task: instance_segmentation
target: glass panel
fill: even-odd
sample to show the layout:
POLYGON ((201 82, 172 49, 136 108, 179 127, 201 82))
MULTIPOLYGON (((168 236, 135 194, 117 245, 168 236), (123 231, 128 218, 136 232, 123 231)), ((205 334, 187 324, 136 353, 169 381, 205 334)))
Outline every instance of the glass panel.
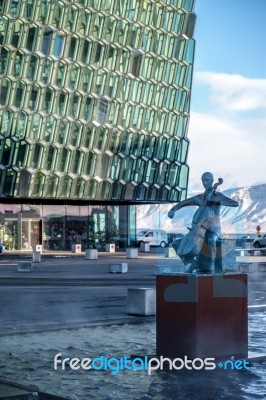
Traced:
POLYGON ((10 196, 11 198, 14 194, 14 189, 16 177, 16 173, 12 170, 7 170, 3 176, 4 176, 3 181, 4 179, 3 188, 3 194, 6 196, 10 196))
POLYGON ((37 141, 39 138, 39 133, 42 126, 42 119, 40 115, 38 114, 34 114, 32 117, 32 121, 31 130, 30 128, 27 134, 32 140, 37 141))
POLYGON ((0 111, 0 124, 1 122, 0 129, 0 134, 4 137, 8 137, 10 134, 10 130, 12 123, 13 117, 13 113, 12 111, 8 109, 5 109, 0 111))
POLYGON ((80 143, 80 140, 82 128, 82 124, 78 122, 74 122, 71 127, 70 142, 71 145, 78 147, 80 143))
POLYGON ((132 172, 133 177, 132 177, 135 182, 139 183, 143 180, 143 176, 144 172, 145 164, 143 160, 137 159, 138 160, 134 160, 134 162, 132 172))
POLYGON ((43 147, 39 144, 37 143, 33 146, 30 163, 28 166, 32 168, 36 169, 40 168, 41 160, 43 151, 43 147))
POLYGON ((69 103, 69 115, 74 118, 78 118, 79 110, 80 112, 81 96, 78 94, 72 94, 74 95, 70 96, 69 103))
POLYGON ((44 192, 45 197, 55 197, 57 191, 59 178, 57 176, 51 175, 50 176, 46 178, 45 193, 44 192))
POLYGON ((27 159, 29 148, 29 144, 23 141, 16 143, 15 148, 14 163, 13 165, 19 168, 25 168, 27 164, 27 159))
POLYGON ((120 179, 122 179, 127 182, 128 182, 131 180, 131 176, 133 168, 133 159, 127 157, 123 159, 122 162, 121 172, 120 179))
POLYGON ((2 159, 0 163, 4 165, 5 166, 9 166, 11 162, 12 158, 13 150, 14 146, 14 142, 13 142, 9 139, 4 139, 6 140, 2 141, 3 149, 2 155, 2 159))
POLYGON ((57 66, 55 78, 55 82, 57 86, 62 87, 64 86, 64 82, 66 74, 67 69, 67 65, 62 61, 61 60, 58 64, 57 62, 57 66))
POLYGON ((6 71, 8 63, 9 54, 10 54, 8 50, 2 47, 0 49, 0 75, 2 75, 6 74, 6 71))
POLYGON ((145 136, 138 133, 134 133, 133 136, 132 140, 131 153, 137 157, 138 157, 141 155, 144 138, 144 137, 145 136))
POLYGON ((15 48, 18 48, 20 44, 20 40, 21 42, 23 39, 23 27, 21 22, 17 21, 13 23, 13 27, 11 43, 15 48))
POLYGON ((56 137, 55 142, 59 144, 63 144, 67 143, 68 139, 68 133, 70 124, 69 121, 64 119, 64 120, 61 121, 60 124, 59 128, 57 129, 57 133, 56 137))
POLYGON ((82 144, 83 147, 88 148, 92 148, 94 139, 95 127, 93 124, 86 125, 83 131, 82 144))
POLYGON ((90 26, 91 14, 89 11, 85 10, 81 10, 80 22, 79 31, 81 34, 85 36, 88 35, 89 28, 90 26))
POLYGON ((54 36, 53 40, 53 44, 51 54, 55 57, 53 58, 58 58, 62 57, 64 51, 65 41, 65 34, 61 32, 57 32, 54 36))
POLYGON ((50 60, 46 58, 45 58, 43 62, 42 75, 41 80, 44 84, 48 84, 50 81, 50 79, 53 67, 53 62, 50 60))
POLYGON ((25 86, 24 82, 17 82, 16 87, 15 95, 14 97, 14 101, 13 103, 15 107, 20 108, 23 106, 23 102, 26 89, 26 84, 25 86))
POLYGON ((68 72, 69 79, 68 80, 68 87, 73 90, 76 90, 77 88, 79 77, 80 69, 77 65, 73 64, 70 68, 68 72))
POLYGON ((29 28, 26 43, 26 47, 29 51, 33 51, 35 44, 35 42, 37 34, 37 27, 35 25, 31 25, 29 28))
MULTIPOLYGON (((8 20, 4 17, 0 15, 0 44, 3 44, 5 42, 5 38, 7 30, 8 24, 8 20)), ((0 4, 0 13, 1 11, 1 2, 0 4)))
POLYGON ((85 103, 83 113, 83 118, 86 120, 90 121, 92 119, 92 115, 94 102, 94 98, 91 97, 87 97, 85 103))
POLYGON ((81 74, 81 81, 79 87, 85 92, 86 92, 90 91, 93 78, 93 70, 92 70, 89 68, 83 68, 81 74))
POLYGON ((29 103, 29 108, 32 110, 36 110, 37 108, 39 97, 40 92, 40 88, 36 85, 33 85, 30 92, 29 103))
POLYGON ((25 5, 24 12, 24 17, 28 19, 32 19, 34 9, 34 5, 36 2, 36 0, 27 0, 25 5))
POLYGON ((23 112, 19 112, 16 117, 16 127, 15 132, 12 132, 12 137, 13 135, 19 139, 20 139, 24 138, 26 131, 26 126, 28 118, 27 114, 23 112))
POLYGON ((46 55, 50 54, 50 48, 52 41, 53 35, 53 31, 51 28, 47 27, 45 27, 43 34, 43 36, 41 48, 42 53, 46 55))
POLYGON ((86 157, 86 159, 84 173, 89 176, 93 176, 94 174, 95 167, 96 161, 96 156, 93 152, 89 152, 86 157))
POLYGON ((77 150, 73 152, 72 161, 71 172, 78 175, 80 174, 83 160, 84 155, 85 154, 80 151, 81 150, 77 150))
POLYGON ((18 52, 15 57, 14 61, 13 62, 13 74, 15 77, 19 77, 21 75, 22 69, 23 56, 22 55, 20 52, 18 52))
POLYGON ((144 177, 144 181, 149 184, 155 183, 154 182, 154 178, 156 170, 156 169, 158 166, 159 165, 155 162, 150 160, 146 164, 146 168, 144 177))
POLYGON ((53 99, 54 95, 54 91, 50 88, 48 87, 45 93, 44 100, 43 108, 46 113, 50 113, 52 108, 53 99))
POLYGON ((66 176, 62 178, 61 177, 59 191, 58 197, 61 198, 67 198, 71 195, 70 194, 72 183, 73 182, 71 178, 67 176, 66 176))
POLYGON ((111 179, 116 180, 118 180, 121 166, 121 158, 117 155, 116 154, 113 158, 112 162, 110 175, 111 179))
POLYGON ((65 174, 68 170, 68 166, 70 157, 70 152, 66 147, 59 149, 58 154, 59 155, 56 167, 56 170, 60 172, 65 172, 65 174))
POLYGON ((129 155, 130 153, 130 149, 132 140, 132 136, 133 134, 127 131, 126 131, 121 134, 121 138, 120 142, 119 151, 120 152, 124 155, 129 155))
POLYGON ((43 140, 49 143, 50 143, 53 141, 54 133, 56 125, 56 119, 52 116, 48 116, 46 119, 45 123, 43 123, 43 127, 42 131, 41 140, 43 140))
POLYGON ((57 159, 58 149, 52 146, 50 146, 45 148, 46 156, 44 159, 45 163, 43 164, 43 168, 49 171, 53 171, 55 168, 56 161, 57 159))
POLYGON ((155 137, 151 135, 146 135, 148 136, 145 136, 143 148, 143 155, 147 157, 147 158, 151 158, 153 153, 155 142, 155 137))
POLYGON ((27 78, 33 81, 36 80, 37 73, 38 69, 39 58, 35 55, 31 55, 28 63, 27 70, 27 75, 26 73, 27 78))
MULTIPOLYGON (((43 175, 34 176, 31 186, 31 191, 30 195, 34 197, 42 197, 42 193, 44 188, 45 178, 43 175)), ((31 244, 34 245, 38 244, 39 242, 38 235, 39 233, 36 228, 38 225, 35 223, 31 229, 31 244)))

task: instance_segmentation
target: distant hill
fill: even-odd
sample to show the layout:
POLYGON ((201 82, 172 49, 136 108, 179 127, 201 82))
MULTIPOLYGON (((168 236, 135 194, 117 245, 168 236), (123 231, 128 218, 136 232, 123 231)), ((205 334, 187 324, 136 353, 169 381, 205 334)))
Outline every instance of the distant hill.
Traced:
MULTIPOLYGON (((227 190, 222 193, 239 202, 239 208, 222 207, 221 214, 222 232, 228 233, 255 234, 257 225, 261 226, 261 232, 266 234, 266 184, 227 190)), ((178 211, 172 220, 167 217, 167 213, 174 204, 168 203, 169 204, 143 205, 137 206, 137 225, 138 229, 145 228, 151 228, 164 229, 175 232, 187 232, 187 227, 191 225, 192 217, 197 207, 187 207, 178 211)))

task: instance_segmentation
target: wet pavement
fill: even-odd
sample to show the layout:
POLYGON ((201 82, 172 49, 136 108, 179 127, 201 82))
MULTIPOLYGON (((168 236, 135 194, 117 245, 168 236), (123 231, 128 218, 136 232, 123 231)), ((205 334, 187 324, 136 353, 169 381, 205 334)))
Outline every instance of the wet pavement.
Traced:
MULTIPOLYGON (((186 399, 199 400, 220 399, 253 400, 266 398, 266 362, 254 363, 249 371, 225 371, 217 368, 213 371, 155 371, 149 376, 145 370, 123 370, 113 375, 110 370, 72 371, 69 366, 65 371, 52 369, 54 356, 59 353, 66 357, 92 358, 101 356, 119 358, 136 354, 142 356, 155 354, 156 345, 155 328, 155 317, 136 317, 127 314, 127 287, 155 287, 155 272, 158 266, 178 265, 178 259, 164 258, 162 253, 144 254, 137 259, 126 259, 123 254, 101 254, 98 260, 85 260, 83 256, 61 257, 43 257, 43 262, 34 264, 33 273, 17 273, 15 264, 23 258, 20 254, 12 257, 2 255, 0 261, 0 319, 1 351, 0 378, 27 385, 33 384, 43 391, 70 399, 136 399, 147 400, 186 399), (129 270, 127 274, 109 274, 109 262, 128 262, 129 270)), ((249 274, 249 350, 266 354, 266 272, 249 274)), ((23 259, 30 257, 24 254, 23 259)))

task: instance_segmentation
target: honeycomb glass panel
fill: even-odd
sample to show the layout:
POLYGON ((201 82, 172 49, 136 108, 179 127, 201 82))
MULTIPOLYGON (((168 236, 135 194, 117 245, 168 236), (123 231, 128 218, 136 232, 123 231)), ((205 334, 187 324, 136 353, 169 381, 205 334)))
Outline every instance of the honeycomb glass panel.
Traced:
POLYGON ((32 19, 33 17, 34 10, 36 2, 36 0, 27 0, 25 5, 24 6, 24 12, 23 14, 26 19, 32 19))
POLYGON ((52 172, 53 171, 55 170, 55 166, 57 158, 58 153, 58 149, 56 147, 52 146, 47 146, 49 147, 45 147, 45 155, 43 165, 42 167, 47 170, 52 172))
POLYGON ((27 163, 27 159, 29 148, 29 144, 24 141, 20 141, 15 144, 15 148, 14 161, 13 165, 21 169, 26 167, 27 163))
POLYGON ((35 169, 39 169, 41 165, 42 158, 43 152, 43 147, 38 143, 36 143, 33 147, 31 152, 31 156, 29 162, 29 167, 35 169))
MULTIPOLYGON (((0 15, 0 45, 2 45, 5 41, 6 34, 8 30, 8 19, 5 17, 0 15)), ((0 6, 1 8, 1 4, 0 2, 0 6)))
POLYGON ((11 110, 7 109, 4 109, 0 110, 0 135, 3 137, 9 137, 11 129, 13 117, 13 113, 11 110))
POLYGON ((195 18, 193 0, 169 0, 165 1, 143 0, 74 0, 49 1, 45 0, 8 0, 0 3, 0 149, 4 180, 11 182, 4 169, 11 166, 22 170, 12 176, 17 193, 31 195, 36 198, 47 197, 65 199, 72 197, 76 199, 129 201, 178 201, 186 195, 188 171, 187 163, 188 145, 187 136, 195 46, 194 35, 195 18))
POLYGON ((64 119, 58 123, 58 125, 55 140, 56 143, 59 144, 66 144, 68 141, 68 137, 70 125, 70 123, 68 120, 64 119))
POLYGON ((15 48, 22 47, 23 41, 23 23, 18 20, 14 21, 13 20, 12 34, 11 43, 15 48))
POLYGON ((118 180, 121 167, 121 157, 120 157, 117 155, 116 154, 113 158, 111 167, 111 171, 110 175, 113 180, 118 180))
POLYGON ((96 154, 92 152, 88 152, 86 156, 85 168, 84 173, 89 176, 93 176, 94 174, 95 167, 97 159, 96 154))
POLYGON ((25 135, 26 131, 26 127, 28 120, 28 115, 24 112, 22 111, 17 113, 16 112, 14 128, 15 126, 14 132, 13 129, 11 135, 17 138, 18 139, 23 139, 25 135))
POLYGON ((150 160, 146 163, 146 167, 144 177, 144 181, 149 184, 152 184, 154 182, 154 178, 156 170, 156 169, 158 165, 156 162, 150 160))
POLYGON ((39 137, 42 126, 42 118, 39 114, 35 114, 31 116, 31 129, 28 130, 27 137, 34 141, 36 141, 40 138, 39 137))
POLYGON ((59 179, 58 177, 54 175, 50 175, 50 176, 46 178, 45 192, 44 195, 49 198, 49 197, 53 198, 56 197, 56 193, 57 193, 59 179))
POLYGON ((132 180, 138 183, 140 183, 145 180, 144 175, 144 168, 145 164, 143 160, 137 159, 138 160, 134 160, 134 162, 132 172, 132 180))
POLYGON ((6 48, 2 47, 0 49, 0 75, 5 75, 7 70, 8 61, 10 53, 9 52, 6 48))
POLYGON ((38 69, 39 61, 39 57, 33 54, 28 58, 27 67, 26 78, 32 81, 35 81, 37 78, 38 69))

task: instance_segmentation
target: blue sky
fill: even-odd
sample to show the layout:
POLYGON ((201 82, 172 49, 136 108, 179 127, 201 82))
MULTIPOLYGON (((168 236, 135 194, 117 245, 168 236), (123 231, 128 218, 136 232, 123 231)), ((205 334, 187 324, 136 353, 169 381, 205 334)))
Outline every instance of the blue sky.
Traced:
POLYGON ((189 128, 190 149, 188 162, 190 167, 189 189, 193 191, 201 189, 200 179, 202 172, 208 170, 214 173, 216 180, 221 177, 225 180, 221 190, 236 187, 249 186, 266 182, 266 54, 265 50, 266 30, 265 18, 266 14, 266 0, 196 0, 195 11, 197 15, 197 20, 194 35, 196 42, 196 47, 191 106, 191 118, 189 128))

